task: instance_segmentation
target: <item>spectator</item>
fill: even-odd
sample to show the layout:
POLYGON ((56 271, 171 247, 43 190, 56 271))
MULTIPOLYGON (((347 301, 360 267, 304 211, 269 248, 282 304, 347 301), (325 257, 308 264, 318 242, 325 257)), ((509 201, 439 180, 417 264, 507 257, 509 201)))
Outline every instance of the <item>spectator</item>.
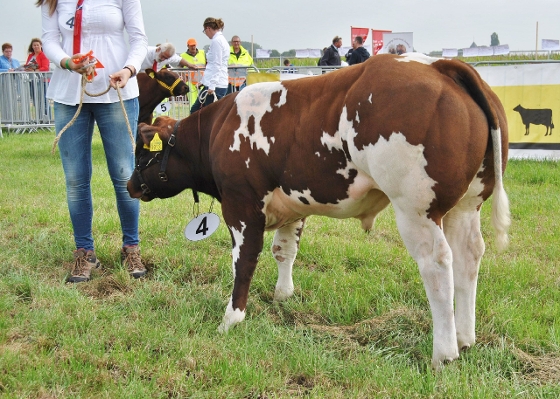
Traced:
MULTIPOLYGON (((197 48, 197 43, 194 38, 190 38, 187 42, 187 51, 180 55, 183 59, 199 68, 206 66, 206 56, 204 50, 197 48)), ((197 85, 199 82, 202 71, 193 71, 189 73, 189 83, 188 81, 189 89, 188 95, 189 104, 194 104, 198 95, 198 90, 197 85)))
POLYGON ((352 53, 354 49, 352 46, 345 55, 346 62, 348 63, 349 59, 350 60, 352 53))
POLYGON ((368 59, 370 56, 369 52, 363 47, 363 38, 360 36, 356 36, 353 42, 353 50, 351 54, 349 59, 347 60, 349 65, 353 65, 356 64, 361 63, 368 59))
POLYGON ((284 64, 284 68, 282 72, 287 73, 295 73, 296 71, 295 67, 293 65, 290 61, 289 59, 284 59, 283 64, 284 64))
POLYGON ((335 36, 332 41, 332 45, 327 48, 320 59, 318 65, 321 66, 341 66, 341 61, 340 56, 338 50, 342 45, 342 38, 338 36, 335 36))
POLYGON ((173 44, 169 43, 163 43, 156 46, 148 46, 147 54, 141 66, 141 70, 145 70, 150 68, 157 72, 159 70, 169 65, 172 67, 187 67, 192 69, 196 69, 196 66, 175 53, 175 48, 173 44))
MULTIPOLYGON (((241 45, 241 41, 239 36, 233 36, 231 42, 229 58, 228 62, 228 66, 233 67, 239 66, 240 67, 248 67, 253 65, 253 58, 245 48, 241 45)), ((246 78, 237 76, 229 78, 228 83, 228 94, 243 89, 246 85, 246 78)), ((246 76, 246 68, 244 68, 244 71, 234 70, 234 73, 239 72, 245 72, 246 76)))
POLYGON ((201 107, 206 106, 214 102, 214 94, 218 100, 226 95, 228 84, 228 69, 229 47, 227 41, 223 35, 224 24, 222 20, 209 17, 203 22, 203 32, 211 41, 207 56, 207 64, 206 69, 201 81, 201 87, 199 87, 199 96, 195 102, 191 107, 190 112, 198 111, 201 107))
POLYGON ((50 63, 48 59, 45 55, 42 49, 42 41, 38 38, 33 38, 29 46, 28 51, 28 56, 24 67, 26 71, 49 71, 50 67, 50 63))
POLYGON ((147 273, 139 252, 139 201, 130 197, 127 190, 127 183, 134 170, 134 157, 131 139, 128 132, 127 123, 132 127, 132 134, 136 137, 139 108, 138 96, 139 90, 135 75, 146 56, 147 43, 140 0, 124 0, 116 2, 99 0, 93 5, 76 9, 76 1, 36 0, 36 5, 41 7, 44 50, 46 55, 56 65, 46 96, 54 100, 55 128, 58 134, 71 120, 73 122, 59 138, 59 150, 66 181, 67 200, 76 248, 74 252, 74 267, 66 282, 77 283, 90 280, 92 269, 99 267, 100 263, 95 252, 92 228, 93 210, 91 187, 92 171, 92 139, 96 123, 102 141, 109 173, 116 196, 116 203, 121 226, 122 240, 120 258, 131 277, 138 278, 147 273), (80 100, 82 74, 91 75, 94 67, 88 65, 93 60, 83 54, 90 50, 104 66, 96 70, 97 75, 87 88, 90 93, 103 93, 109 84, 114 88, 119 87, 123 102, 115 89, 96 97, 85 96, 80 100), (68 29, 67 16, 76 14, 74 29, 68 29), (122 106, 126 111, 128 121, 124 118, 122 106), (80 104, 81 112, 74 118, 80 104))
POLYGON ((0 72, 12 72, 20 67, 20 62, 12 57, 13 48, 10 43, 4 43, 2 46, 2 56, 0 56, 0 72))

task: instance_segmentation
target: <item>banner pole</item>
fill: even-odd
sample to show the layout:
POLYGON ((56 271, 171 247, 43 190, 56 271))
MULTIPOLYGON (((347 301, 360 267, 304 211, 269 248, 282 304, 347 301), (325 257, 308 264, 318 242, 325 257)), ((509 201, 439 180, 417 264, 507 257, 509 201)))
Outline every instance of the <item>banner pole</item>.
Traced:
POLYGON ((538 20, 536 23, 536 36, 535 59, 536 61, 538 58, 538 20))

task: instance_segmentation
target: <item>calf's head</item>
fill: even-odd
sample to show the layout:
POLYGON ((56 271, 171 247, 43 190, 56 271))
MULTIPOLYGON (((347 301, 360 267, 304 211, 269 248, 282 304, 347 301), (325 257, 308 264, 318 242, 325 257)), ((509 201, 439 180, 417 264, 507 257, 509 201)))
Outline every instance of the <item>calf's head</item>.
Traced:
POLYGON ((183 81, 177 73, 164 69, 157 72, 147 68, 146 73, 150 78, 155 79, 158 83, 163 94, 165 94, 165 97, 178 96, 184 95, 188 92, 188 88, 187 84, 183 81))
POLYGON ((176 195, 186 188, 192 188, 194 184, 188 163, 180 154, 176 147, 179 124, 177 120, 167 117, 160 117, 155 120, 153 125, 141 123, 138 128, 138 137, 136 145, 136 167, 127 184, 127 189, 131 197, 140 199, 144 201, 150 201, 155 198, 168 198, 176 195))

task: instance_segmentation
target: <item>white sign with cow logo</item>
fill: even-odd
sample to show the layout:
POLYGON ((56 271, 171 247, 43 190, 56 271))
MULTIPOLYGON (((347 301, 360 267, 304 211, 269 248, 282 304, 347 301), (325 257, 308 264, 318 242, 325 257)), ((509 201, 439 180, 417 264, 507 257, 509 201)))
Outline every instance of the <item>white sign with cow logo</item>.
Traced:
POLYGON ((219 226, 220 220, 219 216, 213 213, 204 213, 195 218, 189 222, 184 231, 184 234, 187 239, 191 241, 197 241, 205 239, 209 237, 216 231, 219 226))

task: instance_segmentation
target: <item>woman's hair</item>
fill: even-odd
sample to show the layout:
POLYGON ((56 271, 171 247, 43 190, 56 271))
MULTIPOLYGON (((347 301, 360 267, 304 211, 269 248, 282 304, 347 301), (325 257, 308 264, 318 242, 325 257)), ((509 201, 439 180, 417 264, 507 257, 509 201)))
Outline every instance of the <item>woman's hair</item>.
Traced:
POLYGON ((13 49, 12 45, 9 43, 4 43, 2 46, 2 51, 6 50, 7 49, 13 49))
POLYGON ((35 4, 37 6, 35 7, 40 7, 44 4, 47 4, 49 7, 49 15, 53 15, 56 10, 58 2, 58 0, 37 0, 35 4))
POLYGON ((33 53, 34 51, 33 47, 33 43, 37 42, 41 44, 42 47, 42 43, 41 39, 37 38, 33 38, 28 48, 28 53, 33 53))
POLYGON ((220 19, 212 18, 213 17, 210 17, 206 18, 203 24, 203 27, 209 27, 215 30, 223 30, 224 26, 224 22, 220 19))

